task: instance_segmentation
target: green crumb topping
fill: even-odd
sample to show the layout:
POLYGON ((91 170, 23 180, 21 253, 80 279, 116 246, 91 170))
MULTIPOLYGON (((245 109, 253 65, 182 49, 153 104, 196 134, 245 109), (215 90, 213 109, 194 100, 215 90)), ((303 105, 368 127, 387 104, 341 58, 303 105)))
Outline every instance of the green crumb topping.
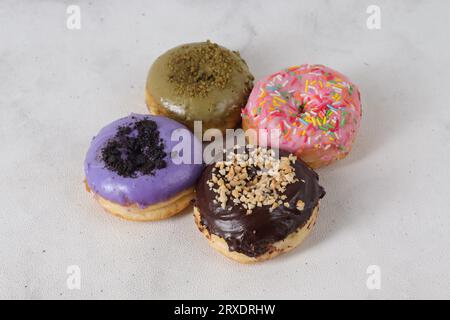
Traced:
POLYGON ((183 96, 196 97, 206 97, 211 90, 215 88, 224 90, 230 81, 234 70, 242 71, 242 67, 239 65, 238 60, 233 57, 231 52, 222 48, 218 45, 209 41, 209 40, 197 46, 184 46, 173 53, 169 59, 168 65, 169 71, 169 82, 174 83, 176 93, 183 96))

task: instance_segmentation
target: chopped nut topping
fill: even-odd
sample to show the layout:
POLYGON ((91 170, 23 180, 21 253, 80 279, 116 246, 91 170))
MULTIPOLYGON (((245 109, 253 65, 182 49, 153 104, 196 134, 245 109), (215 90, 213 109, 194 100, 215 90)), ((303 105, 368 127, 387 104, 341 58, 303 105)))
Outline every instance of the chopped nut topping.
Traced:
POLYGON ((270 206, 272 210, 281 205, 289 207, 289 203, 284 201, 288 198, 284 193, 288 185, 299 181, 295 176, 295 170, 292 165, 297 160, 296 156, 291 155, 277 159, 273 150, 259 147, 255 148, 249 146, 246 153, 229 152, 225 161, 219 161, 214 166, 219 170, 212 170, 212 178, 207 182, 208 186, 217 194, 215 198, 221 205, 224 210, 229 199, 235 205, 240 205, 246 209, 247 214, 251 214, 254 207, 270 206))
POLYGON ((300 211, 302 211, 304 209, 305 203, 301 200, 299 200, 296 205, 296 208, 300 211))

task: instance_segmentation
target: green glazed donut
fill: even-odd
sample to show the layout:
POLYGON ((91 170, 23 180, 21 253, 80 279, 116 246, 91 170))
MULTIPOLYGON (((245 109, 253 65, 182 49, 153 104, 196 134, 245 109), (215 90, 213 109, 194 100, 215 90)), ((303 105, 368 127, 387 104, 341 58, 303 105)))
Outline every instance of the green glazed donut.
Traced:
POLYGON ((151 113, 157 115, 164 115, 174 119, 194 130, 194 120, 202 121, 203 132, 210 128, 216 128, 224 132, 228 128, 235 128, 241 121, 240 113, 245 104, 253 86, 253 77, 246 63, 236 51, 232 51, 206 40, 205 42, 186 44, 171 49, 160 56, 152 65, 148 74, 146 89, 146 103, 151 113))

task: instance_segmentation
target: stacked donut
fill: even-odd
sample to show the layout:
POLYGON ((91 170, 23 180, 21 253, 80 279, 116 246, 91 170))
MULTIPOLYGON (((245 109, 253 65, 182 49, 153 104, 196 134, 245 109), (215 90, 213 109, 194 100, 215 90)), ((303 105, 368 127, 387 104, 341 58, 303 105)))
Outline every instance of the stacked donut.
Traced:
POLYGON ((136 221, 160 220, 175 215, 193 203, 195 222, 212 247, 231 259, 245 263, 267 260, 300 244, 315 224, 320 200, 325 194, 313 169, 343 158, 349 153, 361 120, 361 107, 359 89, 345 76, 327 67, 319 65, 303 65, 287 68, 258 81, 253 88, 253 78, 246 63, 238 53, 208 41, 178 46, 161 55, 153 64, 148 75, 146 89, 146 101, 150 115, 132 114, 107 125, 94 137, 88 150, 84 166, 86 187, 106 210, 123 218, 136 221), (224 150, 223 157, 208 163, 196 161, 196 146, 201 145, 199 138, 193 134, 197 121, 201 124, 202 132, 215 128, 221 132, 238 127, 241 122, 244 130, 252 130, 256 133, 247 144, 224 150), (174 141, 173 136, 181 132, 184 140, 191 141, 189 152, 176 150, 178 141, 174 141), (271 137, 267 143, 262 143, 262 136, 271 137))

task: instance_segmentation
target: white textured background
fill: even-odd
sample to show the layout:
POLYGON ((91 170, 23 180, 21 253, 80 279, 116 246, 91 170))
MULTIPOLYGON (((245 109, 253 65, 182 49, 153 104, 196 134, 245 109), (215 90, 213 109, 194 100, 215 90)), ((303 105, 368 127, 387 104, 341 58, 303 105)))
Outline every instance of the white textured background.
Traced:
POLYGON ((0 8, 0 298, 403 298, 450 298, 450 114, 449 1, 143 1, 48 1, 1 0, 0 8), (230 262, 212 250, 194 225, 191 212, 159 223, 140 223, 126 222, 104 213, 84 189, 82 163, 91 138, 104 125, 131 112, 145 113, 144 87, 147 70, 158 55, 177 44, 209 39, 241 52, 257 79, 290 65, 308 62, 326 64, 348 75, 361 89, 363 105, 363 124, 353 151, 348 158, 318 172, 327 193, 321 205, 321 215, 314 231, 301 247, 289 254, 263 264, 248 266, 230 262), (366 9, 371 3, 381 6, 382 30, 368 30, 366 9), (81 30, 67 30, 66 24, 68 4, 79 4, 81 9, 81 30), (368 290, 366 268, 373 263, 381 267, 381 290, 368 290), (81 290, 69 290, 66 286, 68 265, 78 265, 81 270, 81 290))

